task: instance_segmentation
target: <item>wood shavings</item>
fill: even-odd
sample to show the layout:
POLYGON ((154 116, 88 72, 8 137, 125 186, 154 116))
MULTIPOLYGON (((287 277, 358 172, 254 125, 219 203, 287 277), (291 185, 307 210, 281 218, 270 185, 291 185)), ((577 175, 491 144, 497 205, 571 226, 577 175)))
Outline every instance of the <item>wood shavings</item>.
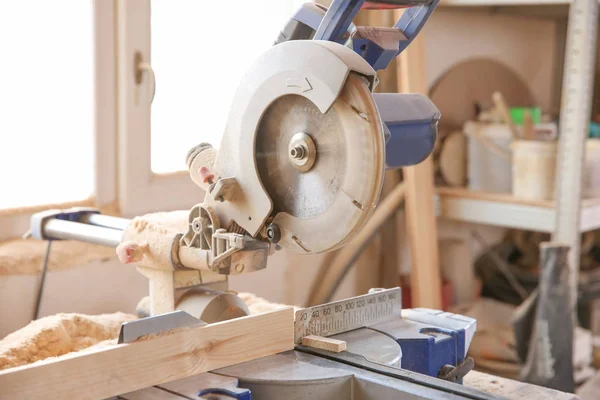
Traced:
MULTIPOLYGON (((247 305, 252 315, 257 314, 273 311, 283 308, 289 307, 291 306, 287 305, 269 302, 269 301, 263 298, 257 296, 251 293, 242 292, 237 294, 247 305)), ((300 309, 299 307, 293 306, 294 312, 300 309)))
POLYGON ((174 211, 172 212, 165 212, 153 213, 134 218, 126 229, 124 230, 121 243, 118 247, 116 252, 123 263, 135 262, 140 267, 145 267, 158 270, 171 269, 171 251, 173 241, 177 235, 186 232, 188 223, 188 215, 189 211, 174 211))
POLYGON ((10 334, 0 341, 0 370, 28 364, 51 357, 55 357, 101 345, 106 345, 111 342, 103 342, 109 340, 113 340, 117 337, 122 323, 136 319, 133 315, 118 312, 111 314, 103 314, 94 316, 79 314, 58 314, 40 319, 32 322, 23 328, 10 334))

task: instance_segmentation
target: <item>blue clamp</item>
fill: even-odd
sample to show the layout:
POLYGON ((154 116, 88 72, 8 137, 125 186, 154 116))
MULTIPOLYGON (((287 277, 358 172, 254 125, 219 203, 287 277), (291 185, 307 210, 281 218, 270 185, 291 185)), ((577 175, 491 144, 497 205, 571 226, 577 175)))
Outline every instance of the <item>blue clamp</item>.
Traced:
POLYGON ((208 389, 204 389, 197 393, 197 397, 204 397, 214 395, 220 396, 221 399, 223 395, 231 399, 238 400, 252 400, 251 393, 250 389, 238 389, 235 391, 230 390, 221 388, 210 388, 208 389))

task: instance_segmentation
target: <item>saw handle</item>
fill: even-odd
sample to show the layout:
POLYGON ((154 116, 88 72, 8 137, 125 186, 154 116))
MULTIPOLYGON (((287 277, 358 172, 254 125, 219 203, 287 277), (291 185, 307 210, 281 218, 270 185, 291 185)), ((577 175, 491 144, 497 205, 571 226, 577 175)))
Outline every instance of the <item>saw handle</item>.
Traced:
POLYGON ((358 38, 352 42, 353 50, 362 56, 376 70, 384 70, 396 56, 406 49, 425 24, 438 4, 440 0, 378 0, 374 1, 358 0, 334 0, 323 17, 312 39, 332 41, 343 44, 352 37, 351 28, 352 22, 361 8, 374 9, 407 8, 392 29, 394 34, 390 36, 389 28, 369 28, 373 30, 386 30, 387 39, 374 42, 369 38, 358 38))
POLYGON ((432 2, 432 0, 366 0, 361 9, 377 10, 384 9, 382 10, 394 9, 398 9, 428 4, 432 2))

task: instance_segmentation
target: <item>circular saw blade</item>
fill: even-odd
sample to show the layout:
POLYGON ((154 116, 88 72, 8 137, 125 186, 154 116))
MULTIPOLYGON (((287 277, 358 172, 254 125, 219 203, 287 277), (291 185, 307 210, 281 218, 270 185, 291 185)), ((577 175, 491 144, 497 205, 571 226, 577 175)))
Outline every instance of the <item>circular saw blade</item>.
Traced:
POLYGON ((287 95, 276 100, 265 112, 258 129, 256 143, 256 163, 261 180, 273 203, 273 213, 284 238, 280 244, 284 247, 298 251, 318 253, 336 248, 345 242, 352 233, 364 225, 374 206, 380 193, 384 167, 383 132, 380 119, 366 80, 355 74, 350 74, 340 95, 331 108, 324 114, 308 99, 299 95, 287 95), (301 170, 291 159, 290 150, 299 134, 312 142, 305 150, 312 149, 314 162, 308 171, 301 170), (327 232, 327 237, 317 240, 322 232, 327 232), (330 226, 332 221, 336 221, 335 227, 330 226))
POLYGON ((257 139, 257 164, 262 181, 273 202, 275 213, 284 212, 301 219, 317 216, 328 208, 333 202, 339 190, 347 161, 345 149, 346 145, 340 124, 336 124, 338 117, 334 109, 323 115, 310 100, 298 95, 290 95, 281 98, 270 107, 261 122, 257 139), (307 133, 318 146, 314 166, 308 171, 302 173, 290 160, 288 149, 293 136, 301 132, 307 133))

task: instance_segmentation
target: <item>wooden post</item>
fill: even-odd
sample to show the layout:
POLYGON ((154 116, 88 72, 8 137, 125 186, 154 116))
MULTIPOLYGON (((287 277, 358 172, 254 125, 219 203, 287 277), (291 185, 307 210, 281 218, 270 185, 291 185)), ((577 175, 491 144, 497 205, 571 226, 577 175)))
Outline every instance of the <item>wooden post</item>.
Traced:
MULTIPOLYGON (((411 255, 411 282, 412 306, 442 309, 441 288, 441 279, 439 266, 438 243, 436 220, 434 209, 434 184, 433 161, 431 156, 418 165, 404 168, 403 175, 407 190, 406 200, 407 233, 411 255)), ((423 32, 417 36, 406 50, 400 55, 398 66, 399 86, 397 91, 427 94, 425 78, 425 53, 423 32)))

